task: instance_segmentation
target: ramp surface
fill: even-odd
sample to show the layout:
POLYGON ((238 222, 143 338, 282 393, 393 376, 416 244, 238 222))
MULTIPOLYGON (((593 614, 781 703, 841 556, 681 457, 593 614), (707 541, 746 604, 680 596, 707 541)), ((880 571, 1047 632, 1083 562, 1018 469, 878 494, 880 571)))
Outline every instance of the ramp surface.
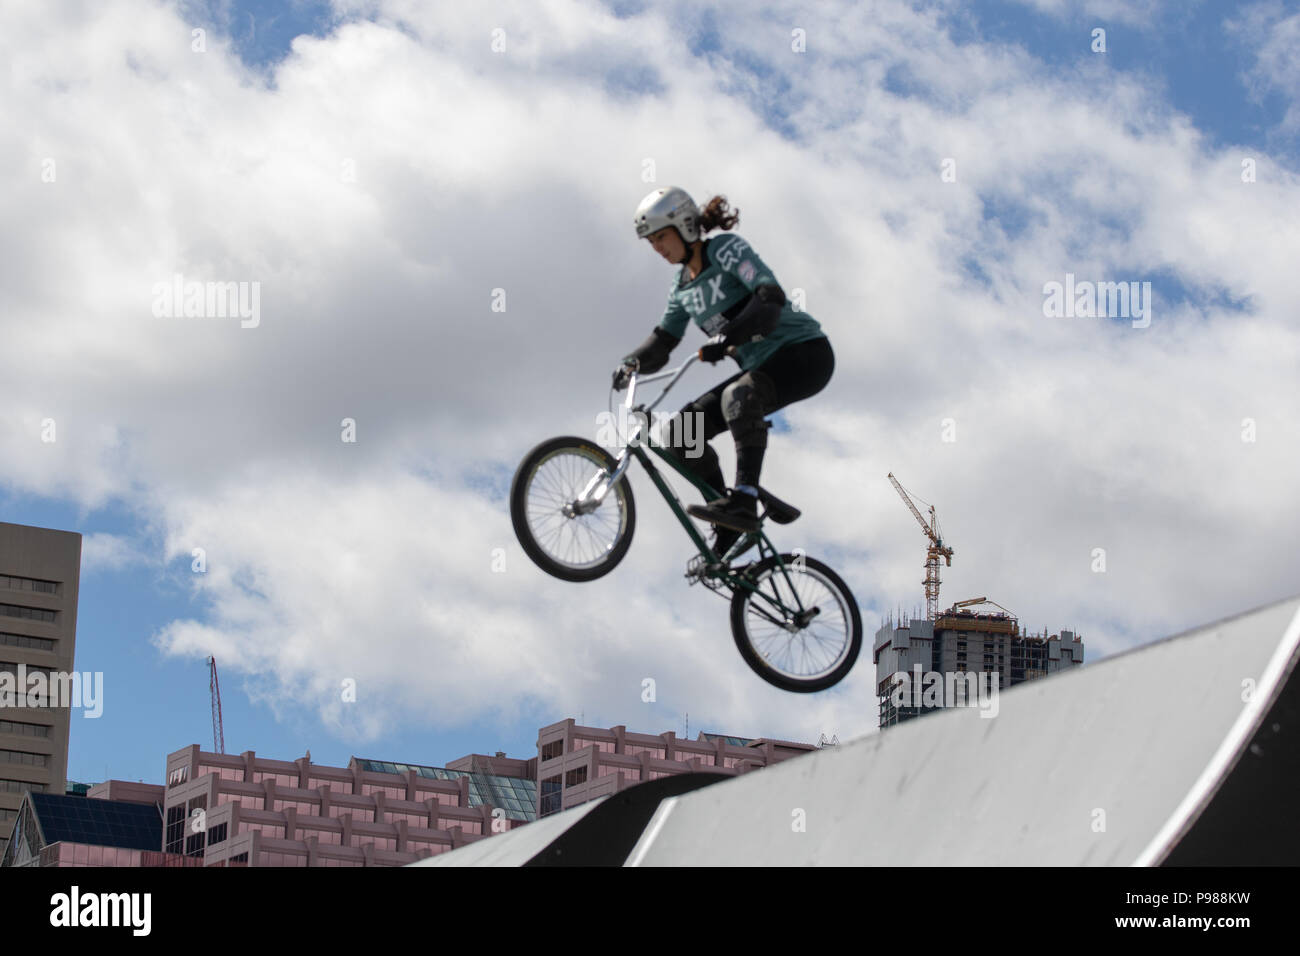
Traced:
POLYGON ((601 798, 579 806, 538 820, 504 834, 477 841, 467 846, 430 857, 408 865, 413 867, 440 866, 521 866, 561 837, 563 833, 608 798, 601 798))
MULTIPOLYGON (((1300 822, 1293 810, 1300 787, 1300 691, 1296 668, 1300 643, 1300 598, 1292 598, 1067 672, 1017 686, 996 699, 996 709, 962 708, 933 713, 866 737, 678 795, 662 794, 647 820, 644 797, 630 825, 641 831, 630 853, 623 842, 585 860, 606 865, 1079 865, 1300 864, 1300 822)), ((467 862, 477 845, 438 857, 442 866, 467 862)), ((483 844, 523 840, 535 823, 483 844)), ((528 860, 543 860, 532 840, 528 860)), ((621 812, 615 804, 605 804, 605 817, 621 812)))

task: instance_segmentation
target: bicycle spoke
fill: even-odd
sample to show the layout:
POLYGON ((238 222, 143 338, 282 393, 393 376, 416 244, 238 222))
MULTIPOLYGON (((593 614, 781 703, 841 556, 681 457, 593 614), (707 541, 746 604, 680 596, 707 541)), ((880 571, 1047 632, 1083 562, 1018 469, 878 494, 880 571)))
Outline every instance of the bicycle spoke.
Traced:
POLYGON ((530 477, 525 497, 524 511, 534 542, 555 560, 573 568, 588 567, 604 559, 617 542, 626 520, 625 509, 620 488, 611 488, 596 510, 584 514, 566 515, 563 509, 573 504, 593 477, 607 472, 603 464, 575 449, 565 449, 541 461, 530 477))
POLYGON ((745 614, 745 627, 753 650, 774 670, 798 680, 812 680, 834 669, 848 651, 852 638, 852 627, 837 589, 814 571, 787 564, 784 569, 771 567, 748 598, 745 614), (804 627, 795 627, 795 608, 817 609, 818 613, 804 627), (772 614, 764 604, 778 613, 772 614))

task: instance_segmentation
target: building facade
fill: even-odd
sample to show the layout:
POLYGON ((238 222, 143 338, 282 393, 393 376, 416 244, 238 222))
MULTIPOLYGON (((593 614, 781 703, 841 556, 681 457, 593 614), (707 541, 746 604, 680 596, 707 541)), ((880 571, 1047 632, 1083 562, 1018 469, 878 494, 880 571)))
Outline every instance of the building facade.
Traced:
POLYGON ((969 706, 983 689, 1002 691, 1017 684, 1042 677, 1084 663, 1084 645, 1078 634, 1064 629, 1057 635, 1029 635, 1022 633, 1016 617, 1003 613, 978 613, 953 607, 933 620, 886 620, 875 634, 873 657, 877 671, 877 694, 879 701, 879 726, 883 728, 943 707, 969 706), (932 674, 940 679, 925 682, 934 692, 927 693, 919 678, 932 674))
POLYGON ((0 522, 0 856, 2 860, 25 791, 62 796, 65 792, 70 722, 69 681, 73 673, 81 552, 81 534, 0 522))
POLYGON ((164 788, 160 786, 111 781, 79 793, 72 791, 63 795, 26 791, 6 852, 0 856, 0 867, 149 867, 199 865, 199 861, 160 852, 162 833, 161 802, 164 788))
POLYGON ((347 768, 314 764, 306 757, 285 761, 261 757, 250 751, 237 756, 204 752, 194 744, 167 757, 162 852, 201 859, 206 866, 398 866, 522 825, 534 817, 532 780, 520 780, 517 789, 526 802, 523 810, 491 804, 492 795, 516 792, 516 783, 503 775, 351 758, 347 768))
POLYGON ((166 757, 164 786, 111 781, 87 787, 84 796, 58 796, 29 791, 19 813, 13 851, 0 857, 5 866, 399 866, 522 826, 540 817, 661 777, 700 770, 733 776, 818 749, 810 744, 702 733, 695 740, 627 731, 625 726, 594 729, 567 719, 539 730, 537 756, 524 759, 470 753, 442 768, 353 757, 345 768, 315 764, 309 755, 290 761, 267 758, 250 751, 237 755, 210 753, 193 744, 166 757))
POLYGON ((815 750, 814 745, 763 738, 755 739, 700 733, 695 741, 678 737, 671 731, 656 735, 630 732, 622 725, 606 729, 577 725, 572 717, 540 729, 538 740, 537 774, 538 790, 537 816, 545 816, 619 791, 639 783, 688 772, 708 772, 729 775, 737 775, 815 750))

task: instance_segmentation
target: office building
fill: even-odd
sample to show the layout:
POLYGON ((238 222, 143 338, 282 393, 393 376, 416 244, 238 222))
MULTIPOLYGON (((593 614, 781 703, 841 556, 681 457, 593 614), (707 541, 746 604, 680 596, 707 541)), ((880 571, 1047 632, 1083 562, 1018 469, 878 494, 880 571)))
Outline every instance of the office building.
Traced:
POLYGON ((73 682, 81 545, 81 534, 0 522, 0 859, 4 852, 25 791, 61 796, 65 793, 71 706, 80 695, 73 682))

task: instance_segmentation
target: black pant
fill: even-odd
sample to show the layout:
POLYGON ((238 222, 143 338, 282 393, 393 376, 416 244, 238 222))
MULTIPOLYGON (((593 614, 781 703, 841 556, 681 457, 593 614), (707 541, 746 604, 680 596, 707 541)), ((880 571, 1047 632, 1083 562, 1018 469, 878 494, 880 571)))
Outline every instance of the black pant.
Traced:
POLYGON ((680 421, 673 422, 668 443, 690 469, 720 492, 726 487, 716 451, 707 443, 724 431, 731 430, 737 442, 738 472, 737 484, 756 484, 767 437, 762 417, 821 391, 830 380, 834 369, 834 354, 828 339, 822 337, 782 347, 757 369, 737 373, 684 407, 679 414, 700 416, 684 431, 680 421), (703 440, 703 455, 692 456, 696 450, 691 444, 703 440), (754 418, 756 410, 761 427, 756 430, 754 418), (698 431, 702 420, 703 434, 698 431))

